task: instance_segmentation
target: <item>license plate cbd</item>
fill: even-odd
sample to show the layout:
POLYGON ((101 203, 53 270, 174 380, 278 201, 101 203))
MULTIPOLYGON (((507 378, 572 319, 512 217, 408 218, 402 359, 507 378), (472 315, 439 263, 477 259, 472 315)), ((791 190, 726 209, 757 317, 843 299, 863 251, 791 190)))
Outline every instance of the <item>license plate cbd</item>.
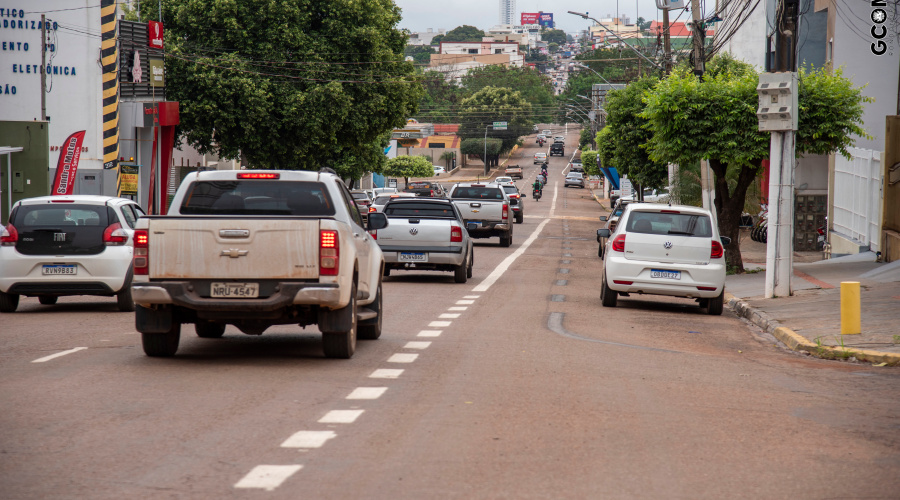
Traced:
POLYGON ((258 283, 241 283, 219 282, 212 282, 210 289, 210 296, 214 298, 257 298, 259 295, 259 288, 258 283))
POLYGON ((651 269, 651 278, 656 278, 671 279, 680 280, 681 276, 681 272, 679 271, 660 270, 656 269, 651 269))

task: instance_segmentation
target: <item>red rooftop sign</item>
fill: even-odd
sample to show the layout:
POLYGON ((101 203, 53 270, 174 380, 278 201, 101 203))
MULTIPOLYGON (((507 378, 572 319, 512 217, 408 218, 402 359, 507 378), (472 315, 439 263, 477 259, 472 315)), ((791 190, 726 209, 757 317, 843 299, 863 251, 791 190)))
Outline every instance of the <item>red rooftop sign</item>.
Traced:
POLYGON ((149 46, 153 48, 159 49, 163 49, 163 24, 159 22, 152 21, 148 21, 148 30, 149 46))

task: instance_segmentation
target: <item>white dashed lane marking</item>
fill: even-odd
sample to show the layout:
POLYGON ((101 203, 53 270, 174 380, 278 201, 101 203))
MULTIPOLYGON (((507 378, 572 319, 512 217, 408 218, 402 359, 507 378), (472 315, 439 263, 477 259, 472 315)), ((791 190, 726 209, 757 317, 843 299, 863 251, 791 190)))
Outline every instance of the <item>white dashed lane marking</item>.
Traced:
POLYGON ((480 295, 467 295, 462 298, 466 299, 476 299, 480 298, 480 295))
POLYGON ((75 348, 60 352, 40 358, 32 361, 32 363, 41 363, 46 362, 59 357, 69 354, 88 349, 87 347, 77 347, 75 348))
POLYGON ((237 483, 233 487, 238 488, 263 489, 268 491, 272 491, 279 486, 288 478, 302 468, 302 465, 259 465, 253 469, 237 483))
POLYGON ((301 448, 305 449, 320 448, 329 440, 337 436, 336 432, 330 431, 301 431, 297 432, 286 440, 281 445, 282 448, 301 448))
POLYGON ((420 350, 428 348, 432 343, 428 341, 410 341, 403 347, 406 349, 418 349, 420 350))
POLYGON ((377 399, 383 395, 388 388, 386 387, 358 387, 345 398, 349 400, 372 400, 377 399))
POLYGON ((396 353, 390 357, 387 361, 394 363, 411 363, 415 361, 419 355, 410 353, 396 353))
POLYGON ((442 331, 438 330, 423 330, 418 333, 417 337, 437 337, 441 335, 442 331))
POLYGON ((449 321, 431 321, 428 326, 431 328, 439 328, 446 327, 450 326, 453 323, 449 321))
POLYGON ((331 423, 340 424, 353 423, 365 410, 331 410, 317 422, 322 423, 331 423))
POLYGON ((456 319, 460 317, 460 313, 444 313, 439 315, 439 319, 456 319))
POLYGON ((448 311, 465 311, 469 308, 465 306, 455 306, 454 307, 450 307, 449 306, 448 311))
POLYGON ((475 301, 473 300, 459 300, 455 303, 458 305, 469 305, 474 304, 475 301))
POLYGON ((376 369, 373 373, 369 375, 369 378, 384 379, 397 379, 403 373, 404 369, 376 369))

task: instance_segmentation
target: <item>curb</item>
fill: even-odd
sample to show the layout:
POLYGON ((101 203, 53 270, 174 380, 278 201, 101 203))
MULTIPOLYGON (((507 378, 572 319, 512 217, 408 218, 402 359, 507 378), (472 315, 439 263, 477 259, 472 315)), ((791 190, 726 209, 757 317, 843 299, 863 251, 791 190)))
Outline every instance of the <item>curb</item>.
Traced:
POLYGON ((846 359, 852 356, 859 360, 874 363, 885 363, 890 366, 900 366, 900 353, 890 353, 879 351, 819 345, 788 328, 781 325, 779 321, 770 318, 763 312, 751 306, 746 302, 726 292, 725 297, 725 302, 737 315, 746 319, 772 335, 791 350, 796 351, 802 351, 823 359, 846 359))

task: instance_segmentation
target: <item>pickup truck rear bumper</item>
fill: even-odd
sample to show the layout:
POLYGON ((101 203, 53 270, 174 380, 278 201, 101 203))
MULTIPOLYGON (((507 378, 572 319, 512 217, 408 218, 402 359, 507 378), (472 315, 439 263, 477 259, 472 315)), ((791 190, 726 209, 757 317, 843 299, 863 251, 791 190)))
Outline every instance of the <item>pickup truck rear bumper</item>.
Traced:
POLYGON ((161 304, 171 304, 193 310, 204 311, 274 311, 296 305, 318 305, 336 309, 347 305, 340 303, 340 289, 338 284, 316 283, 279 283, 274 292, 270 296, 253 299, 238 298, 230 299, 204 297, 195 292, 190 282, 178 281, 164 281, 160 282, 135 283, 132 286, 132 294, 135 303, 142 306, 149 306, 161 304))

